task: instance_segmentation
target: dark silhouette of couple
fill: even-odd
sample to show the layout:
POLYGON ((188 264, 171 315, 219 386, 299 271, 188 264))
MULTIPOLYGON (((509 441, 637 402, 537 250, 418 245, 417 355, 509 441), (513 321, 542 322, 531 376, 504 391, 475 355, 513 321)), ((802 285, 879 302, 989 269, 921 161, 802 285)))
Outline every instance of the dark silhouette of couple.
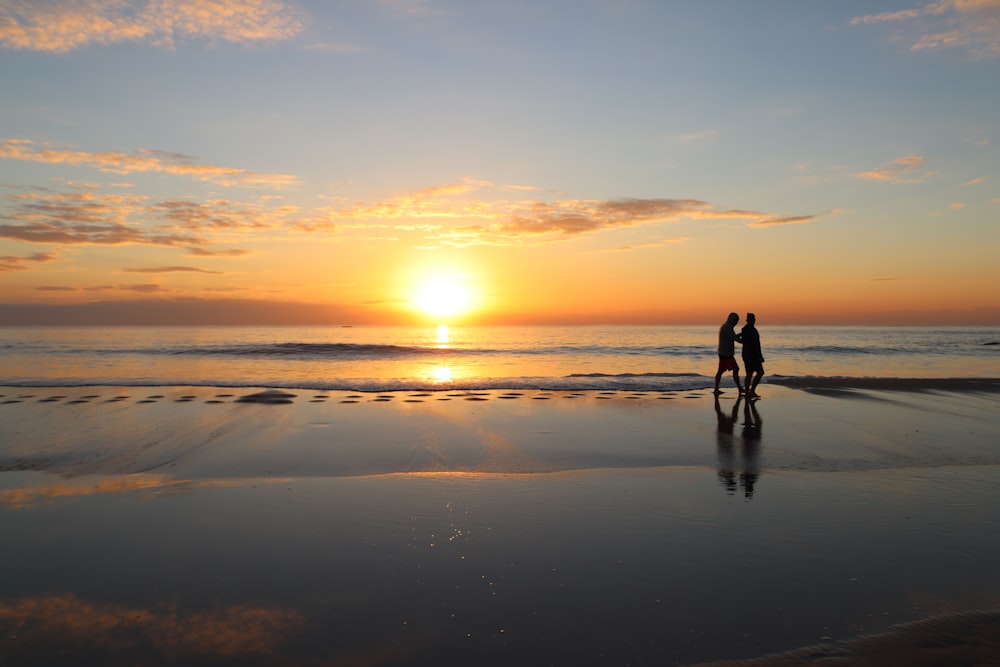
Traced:
POLYGON ((718 347, 719 364, 715 377, 714 394, 722 393, 719 387, 722 376, 727 371, 732 371, 734 382, 740 394, 745 394, 748 399, 760 398, 756 391, 757 386, 764 374, 763 364, 764 360, 761 348, 760 337, 755 325, 756 319, 754 312, 746 315, 746 324, 737 334, 734 326, 739 322, 740 316, 734 312, 729 314, 727 320, 720 329, 718 347), (740 367, 735 358, 735 343, 742 343, 742 357, 746 371, 745 386, 740 383, 740 367))

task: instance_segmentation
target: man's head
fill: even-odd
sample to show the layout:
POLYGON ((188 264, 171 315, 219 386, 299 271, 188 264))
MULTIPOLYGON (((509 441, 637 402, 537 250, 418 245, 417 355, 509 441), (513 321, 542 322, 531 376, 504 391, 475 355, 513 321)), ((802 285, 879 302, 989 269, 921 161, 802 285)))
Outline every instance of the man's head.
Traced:
POLYGON ((753 324, 755 323, 756 319, 756 317, 754 313, 748 313, 746 317, 748 323, 753 324))
POLYGON ((739 321, 739 317, 738 313, 732 312, 728 315, 727 323, 731 325, 735 325, 739 321))

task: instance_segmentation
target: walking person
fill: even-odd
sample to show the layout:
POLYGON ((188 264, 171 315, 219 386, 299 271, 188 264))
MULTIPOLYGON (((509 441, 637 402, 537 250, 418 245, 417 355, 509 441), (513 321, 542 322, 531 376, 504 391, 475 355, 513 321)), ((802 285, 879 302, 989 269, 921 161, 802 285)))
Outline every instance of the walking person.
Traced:
POLYGON ((735 326, 739 321, 739 315, 734 312, 729 314, 727 320, 719 330, 718 352, 719 360, 718 370, 715 376, 715 383, 714 394, 721 394, 719 386, 722 375, 727 371, 731 370, 738 391, 741 395, 744 391, 739 378, 739 366, 735 358, 735 342, 742 342, 740 337, 735 331, 735 326))
POLYGON ((746 383, 745 392, 748 399, 759 398, 756 388, 764 374, 763 362, 764 358, 762 352, 759 333, 755 326, 756 318, 754 313, 748 313, 746 317, 746 324, 742 329, 739 337, 742 343, 742 355, 746 376, 746 383))

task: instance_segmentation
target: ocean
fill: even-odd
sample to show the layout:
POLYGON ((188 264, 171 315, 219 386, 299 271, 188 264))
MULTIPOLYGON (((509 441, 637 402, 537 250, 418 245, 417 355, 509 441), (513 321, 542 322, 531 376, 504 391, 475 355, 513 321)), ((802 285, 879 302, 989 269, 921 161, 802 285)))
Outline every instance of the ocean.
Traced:
MULTIPOLYGON (((697 326, 388 327, 274 326, 234 327, 0 327, 0 386, 181 386, 262 387, 362 391, 514 389, 667 391, 699 389, 713 386, 718 325, 697 326)), ((760 325, 767 377, 1000 378, 1000 327, 817 327, 760 325)))

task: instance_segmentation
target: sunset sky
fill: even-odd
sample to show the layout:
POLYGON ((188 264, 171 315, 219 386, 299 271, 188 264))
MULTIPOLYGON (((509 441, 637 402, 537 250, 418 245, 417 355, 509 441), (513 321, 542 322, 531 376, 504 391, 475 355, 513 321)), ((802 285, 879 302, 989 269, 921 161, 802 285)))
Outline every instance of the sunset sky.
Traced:
POLYGON ((1000 0, 684 0, 0 0, 0 323, 417 323, 720 323, 730 310, 753 311, 766 323, 1000 323, 1000 0))

